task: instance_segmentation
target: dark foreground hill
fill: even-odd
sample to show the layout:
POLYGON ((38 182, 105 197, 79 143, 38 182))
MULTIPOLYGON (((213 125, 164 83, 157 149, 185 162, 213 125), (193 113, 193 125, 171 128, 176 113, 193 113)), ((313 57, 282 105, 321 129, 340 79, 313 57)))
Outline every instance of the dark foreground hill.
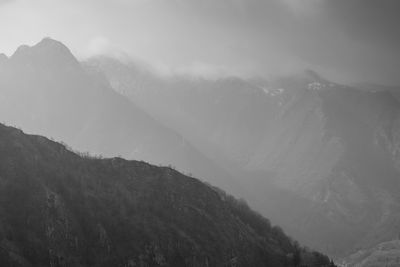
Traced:
POLYGON ((97 159, 75 154, 62 145, 40 136, 27 135, 17 129, 0 125, 0 258, 1 266, 212 266, 293 266, 299 257, 307 266, 328 266, 329 260, 323 255, 300 248, 277 227, 271 227, 268 220, 250 210, 247 206, 217 189, 168 168, 153 166, 143 162, 127 161, 119 158, 107 159, 97 159))

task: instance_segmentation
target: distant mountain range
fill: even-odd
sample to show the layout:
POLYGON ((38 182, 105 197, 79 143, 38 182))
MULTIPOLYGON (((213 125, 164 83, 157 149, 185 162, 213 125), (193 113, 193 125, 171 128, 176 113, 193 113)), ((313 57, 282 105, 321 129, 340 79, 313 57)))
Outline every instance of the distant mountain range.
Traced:
POLYGON ((169 266, 173 267, 204 266, 297 266, 301 263, 310 266, 331 266, 328 258, 319 253, 306 250, 285 235, 279 227, 272 227, 269 221, 251 210, 246 205, 218 189, 166 167, 156 167, 143 162, 124 160, 120 158, 102 159, 77 155, 64 146, 40 136, 26 135, 21 130, 0 125, 0 261, 2 266, 28 267, 33 266, 169 266))
POLYGON ((229 174, 215 164, 187 142, 184 137, 156 120, 127 99, 114 91, 102 74, 93 69, 84 67, 61 42, 46 38, 33 47, 22 46, 8 59, 4 59, 0 67, 0 121, 20 127, 30 133, 41 134, 66 143, 75 149, 105 156, 122 156, 127 158, 144 160, 155 164, 170 165, 199 177, 213 177, 214 185, 227 184, 227 180, 232 182, 229 174))
POLYGON ((295 237, 313 247, 317 247, 330 254, 340 257, 360 248, 366 248, 383 241, 390 240, 400 232, 399 226, 400 212, 399 190, 400 172, 400 112, 399 93, 397 88, 370 85, 359 88, 341 85, 327 80, 310 70, 296 75, 267 80, 258 78, 246 80, 232 77, 213 80, 181 76, 173 77, 160 77, 134 63, 123 63, 107 57, 96 57, 86 63, 104 72, 113 88, 146 111, 183 135, 198 149, 241 180, 244 189, 241 193, 254 207, 282 225, 295 237))
POLYGON ((80 63, 62 43, 49 39, 45 39, 33 47, 22 46, 9 58, 0 55, 0 121, 20 127, 27 132, 44 135, 66 143, 76 149, 106 156, 117 156, 148 161, 155 164, 171 165, 247 200, 251 206, 278 224, 300 242, 336 257, 342 257, 362 249, 368 249, 396 237, 400 231, 400 201, 399 197, 400 159, 400 94, 393 88, 374 85, 346 86, 329 81, 312 71, 267 80, 262 78, 246 79, 231 77, 212 80, 188 76, 160 76, 143 66, 127 60, 121 61, 106 57, 96 57, 80 63))

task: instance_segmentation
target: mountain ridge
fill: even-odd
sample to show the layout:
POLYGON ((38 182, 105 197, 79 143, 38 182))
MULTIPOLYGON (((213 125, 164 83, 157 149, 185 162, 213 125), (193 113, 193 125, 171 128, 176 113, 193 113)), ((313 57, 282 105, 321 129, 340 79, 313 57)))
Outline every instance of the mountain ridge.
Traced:
POLYGON ((120 91, 155 117, 166 122, 185 136, 201 151, 233 173, 240 173, 243 178, 243 188, 249 187, 243 195, 255 209, 267 214, 295 237, 312 247, 317 247, 330 254, 341 257, 360 247, 368 247, 383 241, 392 239, 397 230, 393 221, 398 221, 398 199, 396 192, 399 187, 399 119, 400 109, 398 94, 394 89, 374 90, 352 87, 328 81, 316 73, 308 71, 295 75, 268 80, 254 79, 238 82, 233 80, 221 81, 187 81, 183 77, 164 81, 153 74, 144 77, 123 64, 105 59, 93 59, 95 65, 104 71, 116 91, 120 91), (286 201, 273 191, 281 192, 289 199, 296 199, 297 206, 279 205, 286 201))
POLYGON ((250 210, 247 206, 218 189, 207 185, 194 178, 187 177, 170 168, 153 166, 144 162, 128 161, 118 158, 103 159, 77 155, 62 145, 40 136, 26 135, 20 130, 0 124, 0 215, 0 259, 3 263, 18 267, 34 266, 185 266, 292 266, 296 264, 292 255, 300 253, 302 262, 308 266, 328 266, 330 260, 321 254, 301 248, 278 228, 271 226, 268 220, 250 210))
MULTIPOLYGON (((5 60, 0 68, 0 119, 21 127, 29 132, 44 134, 67 143, 75 149, 110 156, 122 155, 129 158, 137 158, 163 165, 171 164, 249 201, 251 206, 269 217, 302 242, 335 256, 341 257, 361 247, 367 247, 393 238, 397 231, 396 223, 399 219, 398 199, 395 193, 398 187, 400 130, 398 95, 393 91, 382 90, 378 92, 341 85, 326 80, 315 73, 307 72, 288 77, 280 77, 274 80, 228 78, 216 80, 159 77, 139 66, 125 66, 117 61, 109 62, 89 61, 72 65, 63 59, 64 48, 49 51, 63 51, 60 56, 39 52, 39 59, 5 60)), ((52 40, 46 40, 38 47, 57 46, 52 40)))
POLYGON ((70 50, 60 42, 47 38, 32 47, 19 48, 17 52, 2 65, 0 72, 0 104, 0 120, 20 127, 31 133, 42 134, 63 142, 76 149, 106 156, 116 156, 120 155, 132 159, 141 159, 157 164, 170 165, 188 173, 214 181, 219 185, 228 185, 225 180, 231 180, 225 170, 216 165, 204 155, 192 146, 184 137, 157 120, 137 106, 113 90, 106 79, 101 78, 98 74, 82 65, 72 54, 70 50))
POLYGON ((41 67, 49 66, 50 67, 57 67, 59 68, 68 63, 70 68, 77 67, 79 66, 79 62, 73 55, 69 48, 62 43, 49 37, 46 37, 36 44, 32 46, 24 45, 19 46, 15 52, 11 55, 10 60, 13 61, 24 61, 25 63, 36 64, 40 64, 41 67))

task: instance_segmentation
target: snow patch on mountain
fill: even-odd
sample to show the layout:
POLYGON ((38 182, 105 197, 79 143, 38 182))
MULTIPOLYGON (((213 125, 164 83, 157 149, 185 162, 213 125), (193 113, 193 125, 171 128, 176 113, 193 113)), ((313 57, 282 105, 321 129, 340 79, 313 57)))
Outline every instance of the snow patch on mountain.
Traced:
POLYGON ((285 91, 286 90, 282 88, 274 89, 263 87, 262 89, 266 95, 267 94, 269 96, 275 97, 274 96, 282 95, 285 91))

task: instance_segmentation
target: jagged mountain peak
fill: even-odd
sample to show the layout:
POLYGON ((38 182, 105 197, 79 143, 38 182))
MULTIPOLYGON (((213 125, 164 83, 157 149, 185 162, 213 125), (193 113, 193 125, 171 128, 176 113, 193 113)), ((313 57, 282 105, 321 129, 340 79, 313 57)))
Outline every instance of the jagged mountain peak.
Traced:
POLYGON ((62 42, 52 39, 48 37, 44 37, 40 42, 33 46, 23 45, 20 46, 10 58, 14 61, 28 61, 50 65, 62 66, 66 64, 78 66, 79 62, 72 53, 67 46, 65 46, 62 42))
POLYGON ((34 46, 34 48, 39 49, 39 48, 42 49, 53 50, 62 53, 71 53, 68 47, 61 42, 56 40, 49 37, 45 37, 38 43, 34 46))

